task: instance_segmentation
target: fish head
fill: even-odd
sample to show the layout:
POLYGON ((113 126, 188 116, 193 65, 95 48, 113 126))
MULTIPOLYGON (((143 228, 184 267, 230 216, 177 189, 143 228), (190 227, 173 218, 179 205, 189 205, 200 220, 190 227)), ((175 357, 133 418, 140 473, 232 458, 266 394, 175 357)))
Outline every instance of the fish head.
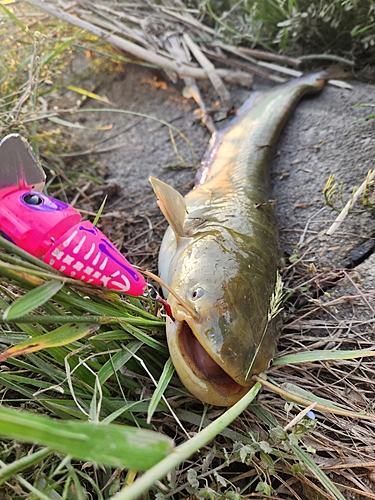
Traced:
POLYGON ((259 292, 257 284, 250 275, 241 255, 229 253, 223 261, 223 247, 218 238, 210 234, 197 239, 193 238, 180 242, 170 268, 170 286, 176 295, 169 294, 168 300, 175 320, 168 318, 166 331, 169 349, 177 372, 182 382, 196 397, 205 402, 221 406, 230 406, 239 400, 253 385, 252 375, 259 373, 267 368, 275 352, 277 335, 275 321, 267 322, 267 314, 271 291, 259 292))

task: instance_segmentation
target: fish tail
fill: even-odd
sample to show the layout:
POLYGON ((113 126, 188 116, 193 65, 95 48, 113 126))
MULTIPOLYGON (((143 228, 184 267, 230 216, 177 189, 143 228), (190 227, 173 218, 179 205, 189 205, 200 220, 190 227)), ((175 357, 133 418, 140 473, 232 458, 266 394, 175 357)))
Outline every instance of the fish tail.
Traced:
POLYGON ((337 65, 333 65, 325 70, 314 73, 305 75, 293 80, 284 85, 289 86, 304 85, 304 84, 308 86, 307 93, 315 93, 320 91, 328 81, 333 79, 337 80, 348 79, 348 73, 341 66, 337 65))
POLYGON ((291 80, 283 85, 285 88, 292 87, 298 87, 302 89, 304 88, 304 93, 309 94, 318 92, 324 87, 326 83, 331 77, 328 71, 321 71, 315 73, 304 75, 298 78, 291 80))

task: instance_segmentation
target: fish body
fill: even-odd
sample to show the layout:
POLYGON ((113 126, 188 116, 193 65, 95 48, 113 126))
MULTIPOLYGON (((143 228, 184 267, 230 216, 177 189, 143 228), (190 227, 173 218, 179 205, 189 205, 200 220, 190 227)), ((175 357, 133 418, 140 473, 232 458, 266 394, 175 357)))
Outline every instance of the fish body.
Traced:
POLYGON ((238 401, 253 385, 252 376, 265 370, 274 356, 278 334, 277 319, 269 319, 270 300, 274 290, 279 257, 278 236, 270 187, 270 172, 275 146, 279 133, 298 100, 305 94, 321 90, 327 77, 324 72, 306 76, 264 92, 255 93, 240 109, 237 115, 225 129, 215 134, 198 174, 195 187, 184 198, 173 188, 154 178, 150 179, 158 199, 158 203, 170 225, 163 239, 159 255, 159 274, 174 293, 167 296, 174 318, 167 320, 167 339, 172 359, 180 378, 189 391, 203 402, 227 407, 238 401))

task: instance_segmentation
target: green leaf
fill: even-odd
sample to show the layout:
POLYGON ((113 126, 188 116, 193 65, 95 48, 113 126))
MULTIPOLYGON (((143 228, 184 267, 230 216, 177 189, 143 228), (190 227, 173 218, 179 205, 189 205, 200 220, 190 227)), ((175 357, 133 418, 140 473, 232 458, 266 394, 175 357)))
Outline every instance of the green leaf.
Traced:
POLYGON ((45 283, 29 292, 9 306, 3 313, 3 320, 13 320, 22 316, 42 305, 51 298, 63 287, 64 283, 56 280, 52 280, 45 283))
POLYGON ((55 57, 61 53, 75 41, 81 36, 82 36, 83 32, 78 32, 76 35, 71 38, 67 40, 59 46, 48 56, 43 60, 43 64, 48 65, 55 57))
POLYGON ((261 451, 260 454, 260 458, 267 469, 274 470, 274 463, 270 455, 261 451))
POLYGON ((74 91, 80 94, 98 101, 103 102, 107 104, 111 104, 111 102, 106 97, 102 97, 95 93, 88 91, 84 89, 80 88, 70 85, 69 84, 66 88, 70 90, 74 91))
POLYGON ((1 354, 0 355, 0 361, 4 361, 10 357, 12 357, 39 351, 43 349, 56 347, 68 344, 96 331, 101 326, 97 324, 95 325, 85 323, 77 324, 71 323, 60 327, 44 335, 40 335, 8 349, 1 354))
POLYGON ((328 477, 317 465, 309 455, 296 444, 292 444, 291 448, 295 454, 305 465, 323 485, 328 492, 332 493, 336 500, 345 500, 345 498, 334 484, 328 477))
POLYGON ((249 405, 257 395, 262 385, 257 382, 239 401, 214 421, 193 437, 179 446, 164 459, 116 495, 116 500, 133 500, 138 497, 170 471, 189 458, 193 453, 202 448, 233 422, 249 405))
POLYGON ((326 409, 326 411, 332 410, 334 412, 338 412, 345 413, 346 415, 355 417, 356 416, 360 417, 361 416, 366 415, 366 411, 360 412, 356 412, 349 410, 347 410, 343 407, 339 406, 324 398, 319 397, 310 392, 295 385, 291 383, 282 384, 282 388, 289 393, 292 399, 294 395, 303 399, 311 403, 315 402, 320 405, 326 409))
POLYGON ((146 470, 155 465, 172 451, 173 441, 168 437, 153 431, 126 426, 97 424, 77 421, 61 421, 28 412, 22 412, 0 406, 0 435, 8 439, 14 439, 46 446, 56 451, 73 457, 80 460, 116 467, 132 468, 139 470, 146 470))
POLYGON ((104 209, 107 199, 108 195, 106 195, 97 213, 93 222, 93 225, 96 226, 104 209))
POLYGON ((14 15, 11 11, 2 4, 0 4, 1 9, 11 18, 24 33, 28 35, 32 38, 32 36, 30 33, 29 29, 22 23, 18 17, 14 15))
POLYGON ((170 357, 165 364, 164 368, 156 388, 151 399, 150 404, 148 410, 147 423, 151 423, 150 422, 155 411, 174 373, 175 369, 170 357))
POLYGON ((318 350, 306 352, 302 352, 290 355, 285 355, 273 361, 273 366, 282 365, 303 363, 316 361, 327 360, 337 360, 354 359, 364 357, 375 356, 375 351, 363 349, 362 350, 358 350, 348 351, 342 350, 318 350))
POLYGON ((142 342, 134 342, 127 343, 127 351, 123 350, 119 351, 104 364, 101 368, 98 374, 98 379, 100 384, 104 384, 107 379, 114 373, 126 364, 133 357, 132 354, 135 354, 142 345, 142 342))
POLYGON ((29 455, 27 455, 18 460, 16 460, 8 465, 3 464, 0 468, 0 485, 9 480, 13 475, 23 471, 24 469, 28 468, 49 456, 53 452, 47 448, 42 449, 29 455))
POLYGON ((69 128, 74 128, 86 130, 91 130, 104 131, 112 129, 112 125, 109 125, 100 127, 87 127, 82 125, 78 123, 74 123, 61 119, 57 117, 48 117, 48 120, 58 124, 61 125, 65 126, 69 128))
POLYGON ((150 336, 138 328, 129 324, 129 322, 125 323, 125 321, 122 325, 124 329, 130 333, 139 340, 150 347, 156 350, 165 354, 168 354, 168 350, 164 344, 150 336))

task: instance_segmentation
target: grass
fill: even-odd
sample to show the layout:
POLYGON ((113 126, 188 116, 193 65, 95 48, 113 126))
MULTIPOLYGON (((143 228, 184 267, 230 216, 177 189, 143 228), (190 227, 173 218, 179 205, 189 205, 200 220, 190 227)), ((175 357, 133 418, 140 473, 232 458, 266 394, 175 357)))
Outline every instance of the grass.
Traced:
MULTIPOLYGON (((340 328, 329 303, 316 300, 315 290, 342 278, 341 274, 314 271, 306 254, 291 260, 282 272, 288 299, 283 303, 286 325, 280 343, 284 356, 278 358, 266 376, 259 376, 251 392, 229 410, 207 407, 190 396, 175 375, 168 355, 162 311, 150 300, 132 298, 85 286, 55 274, 53 270, 1 238, 0 243, 0 328, 0 390, 2 404, 0 408, 0 490, 2 498, 55 499, 133 499, 142 494, 151 499, 184 498, 234 499, 253 498, 341 498, 344 481, 347 491, 367 493, 359 479, 348 486, 347 471, 374 467, 375 462, 367 447, 374 445, 371 395, 374 391, 371 342, 361 330, 364 325, 348 326, 349 334, 343 337, 343 350, 328 350, 332 333, 340 328), (308 329, 310 318, 318 318, 314 326, 317 335, 300 339, 293 328, 308 329), (341 455, 348 456, 348 462, 335 469, 341 455)), ((77 50, 91 51, 94 71, 102 57, 122 58, 101 42, 76 29, 48 18, 39 24, 39 17, 19 5, 15 10, 3 7, 2 37, 10 40, 9 49, 3 49, 1 119, 2 133, 18 132, 28 138, 37 154, 43 144, 42 162, 48 173, 48 193, 77 204, 93 217, 98 207, 83 187, 90 183, 93 195, 102 183, 100 165, 84 161, 62 165, 58 155, 72 153, 66 144, 74 142, 74 130, 56 113, 43 112, 43 102, 69 85, 81 89, 78 99, 96 98, 96 94, 85 89, 85 74, 72 83, 65 75, 77 50)), ((257 35, 264 46, 277 43, 282 20, 298 17, 297 3, 272 2, 267 9, 275 18, 260 21, 261 11, 257 11, 258 30, 274 25, 274 35, 257 35)), ((234 40, 242 24, 233 24, 231 15, 238 16, 237 9, 225 16, 220 3, 205 4, 219 31, 234 40)), ((68 109, 71 124, 81 105, 76 103, 68 109)), ((242 7, 255 16, 254 7, 244 1, 242 7)), ((289 44, 285 35, 278 43, 289 44)), ((279 311, 280 303, 276 300, 274 308, 279 311)))
POLYGON ((373 0, 365 0, 358 2, 354 0, 341 1, 321 0, 264 0, 256 2, 251 0, 246 0, 242 2, 210 0, 203 3, 212 22, 220 33, 235 43, 246 40, 250 43, 260 44, 269 49, 280 50, 285 54, 298 57, 305 61, 324 59, 339 62, 341 58, 354 62, 359 70, 367 64, 371 64, 375 49, 374 39, 375 31, 375 4, 373 0))

